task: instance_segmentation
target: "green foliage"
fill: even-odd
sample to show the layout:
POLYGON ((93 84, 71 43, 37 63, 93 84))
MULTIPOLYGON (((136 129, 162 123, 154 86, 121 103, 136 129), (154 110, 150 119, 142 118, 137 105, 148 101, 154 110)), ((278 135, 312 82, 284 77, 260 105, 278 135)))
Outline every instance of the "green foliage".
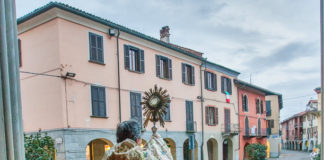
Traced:
POLYGON ((321 158, 321 146, 319 145, 314 146, 317 148, 318 148, 318 154, 315 158, 314 156, 314 160, 320 160, 321 158))
POLYGON ((246 149, 247 149, 248 156, 249 160, 265 160, 266 158, 266 151, 267 147, 264 145, 257 143, 253 143, 255 144, 249 144, 246 149))
POLYGON ((49 137, 45 131, 45 135, 43 137, 41 131, 40 131, 35 134, 29 136, 25 135, 24 136, 24 143, 26 160, 50 160, 54 159, 55 149, 54 145, 54 141, 50 136, 49 137))

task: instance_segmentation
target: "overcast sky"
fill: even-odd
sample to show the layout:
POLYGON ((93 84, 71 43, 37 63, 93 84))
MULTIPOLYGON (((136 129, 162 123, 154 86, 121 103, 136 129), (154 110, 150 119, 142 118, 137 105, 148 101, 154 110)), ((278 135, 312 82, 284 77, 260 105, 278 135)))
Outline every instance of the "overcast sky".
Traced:
MULTIPOLYGON (((169 25, 171 34, 170 42, 176 44, 202 52, 209 60, 241 72, 240 79, 250 82, 254 84, 283 94, 284 107, 281 111, 281 121, 289 116, 304 110, 308 100, 317 98, 313 89, 320 85, 320 24, 319 17, 320 13, 319 0, 206 0, 202 1, 192 0, 120 0, 116 1, 98 0, 59 0, 59 1, 125 26, 159 39, 159 31, 162 26, 169 25)), ((50 0, 35 0, 31 1, 21 0, 16 0, 18 18, 43 5, 47 4, 50 0)))

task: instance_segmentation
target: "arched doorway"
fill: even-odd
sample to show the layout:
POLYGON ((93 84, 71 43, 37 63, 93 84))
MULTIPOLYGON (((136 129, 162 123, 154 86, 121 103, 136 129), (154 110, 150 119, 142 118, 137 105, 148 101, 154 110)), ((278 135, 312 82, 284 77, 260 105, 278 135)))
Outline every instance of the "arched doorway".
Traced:
MULTIPOLYGON (((183 152, 184 160, 193 160, 192 155, 192 151, 194 150, 189 150, 189 139, 186 139, 183 145, 183 152)), ((195 160, 198 160, 198 145, 196 139, 195 141, 195 147, 194 151, 195 155, 195 160)))
POLYGON ((174 160, 176 160, 176 145, 174 141, 170 138, 164 138, 164 140, 169 148, 170 148, 171 153, 174 160))
POLYGON ((101 159, 107 150, 109 150, 114 146, 112 142, 106 139, 100 138, 102 139, 96 139, 89 142, 86 148, 86 160, 94 160, 101 159))
POLYGON ((229 139, 225 139, 223 142, 223 160, 233 160, 233 145, 231 140, 229 139))
POLYGON ((207 143, 208 159, 209 160, 217 160, 218 158, 218 144, 216 140, 212 138, 208 140, 207 143))
POLYGON ((248 160, 248 156, 247 147, 249 144, 250 143, 246 143, 244 146, 244 150, 243 157, 244 160, 248 160))
POLYGON ((299 145, 300 146, 300 150, 302 150, 303 146, 303 143, 301 141, 299 145))

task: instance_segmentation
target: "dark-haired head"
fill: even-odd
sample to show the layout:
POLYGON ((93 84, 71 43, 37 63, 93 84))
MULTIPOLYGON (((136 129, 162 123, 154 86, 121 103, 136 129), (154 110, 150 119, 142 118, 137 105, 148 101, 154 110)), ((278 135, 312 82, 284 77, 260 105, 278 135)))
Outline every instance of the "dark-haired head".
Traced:
POLYGON ((131 120, 133 119, 126 121, 125 121, 121 123, 117 126, 117 130, 116 135, 117 139, 117 143, 119 143, 123 141, 128 138, 129 139, 133 140, 138 143, 141 141, 141 127, 139 123, 135 120, 131 120))

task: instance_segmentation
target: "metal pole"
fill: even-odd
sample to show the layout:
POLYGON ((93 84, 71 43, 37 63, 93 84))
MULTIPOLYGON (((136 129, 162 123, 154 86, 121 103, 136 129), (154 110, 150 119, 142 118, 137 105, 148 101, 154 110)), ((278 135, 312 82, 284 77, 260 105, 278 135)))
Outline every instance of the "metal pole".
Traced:
POLYGON ((324 148, 323 137, 324 139, 323 133, 324 135, 324 126, 323 128, 324 121, 324 117, 323 119, 324 113, 324 93, 323 95, 324 87, 324 63, 324 43, 324 20, 323 22, 324 14, 324 0, 321 0, 320 3, 320 12, 321 32, 321 160, 324 160, 323 152, 324 148))
POLYGON ((0 112, 1 110, 0 117, 0 159, 7 160, 24 160, 25 158, 23 142, 23 134, 22 119, 21 106, 19 76, 19 67, 17 39, 17 28, 15 10, 15 0, 0 0, 0 112))

